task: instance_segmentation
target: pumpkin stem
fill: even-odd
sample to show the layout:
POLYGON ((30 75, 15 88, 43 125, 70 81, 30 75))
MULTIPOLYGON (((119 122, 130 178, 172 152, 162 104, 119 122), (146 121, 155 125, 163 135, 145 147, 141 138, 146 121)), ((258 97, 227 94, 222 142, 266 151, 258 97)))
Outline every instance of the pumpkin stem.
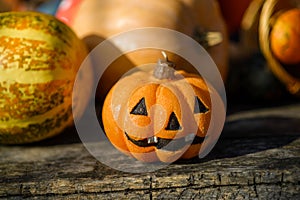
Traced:
POLYGON ((159 59, 157 64, 154 70, 153 74, 155 78, 160 79, 170 79, 174 77, 175 69, 174 71, 175 66, 176 65, 172 62, 168 60, 167 54, 163 51, 161 52, 164 58, 164 60, 159 59))
POLYGON ((220 44, 223 40, 222 33, 220 32, 207 32, 203 30, 199 29, 196 29, 193 36, 196 41, 206 49, 213 46, 220 44))

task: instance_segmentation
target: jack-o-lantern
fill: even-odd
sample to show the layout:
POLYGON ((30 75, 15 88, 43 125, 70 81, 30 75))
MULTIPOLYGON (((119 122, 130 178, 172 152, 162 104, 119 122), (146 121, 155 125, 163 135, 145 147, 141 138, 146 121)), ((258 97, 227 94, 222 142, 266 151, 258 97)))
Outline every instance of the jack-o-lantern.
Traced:
POLYGON ((188 159, 196 156, 199 152, 206 135, 211 119, 211 100, 208 88, 204 80, 198 75, 186 73, 185 71, 177 71, 172 67, 173 63, 168 61, 166 56, 164 61, 159 61, 155 67, 151 64, 136 68, 135 71, 119 80, 112 88, 105 99, 102 112, 102 119, 105 132, 107 137, 116 148, 125 153, 145 162, 153 162, 157 161, 168 162, 172 162, 180 158, 188 159))

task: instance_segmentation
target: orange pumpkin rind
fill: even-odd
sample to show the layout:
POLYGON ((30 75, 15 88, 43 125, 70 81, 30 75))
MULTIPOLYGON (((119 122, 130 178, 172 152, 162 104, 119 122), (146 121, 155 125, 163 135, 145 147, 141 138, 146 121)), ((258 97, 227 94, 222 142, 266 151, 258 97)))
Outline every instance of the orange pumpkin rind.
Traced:
POLYGON ((290 1, 278 0, 267 0, 264 4, 261 12, 259 26, 259 41, 260 47, 265 57, 268 62, 268 65, 274 74, 286 87, 289 92, 295 96, 300 97, 300 77, 299 79, 300 70, 297 71, 298 75, 294 73, 290 73, 289 66, 286 65, 279 61, 272 51, 270 41, 270 35, 272 28, 272 21, 273 17, 277 17, 278 13, 287 10, 295 8, 297 5, 293 4, 293 1, 289 0, 290 1))
MULTIPOLYGON (((184 154, 183 158, 191 158, 197 156, 204 140, 211 116, 211 108, 210 95, 207 87, 204 81, 201 77, 194 74, 189 74, 183 71, 176 72, 177 79, 168 74, 160 79, 151 74, 154 70, 145 72, 141 70, 124 77, 117 82, 109 92, 104 102, 102 113, 102 118, 105 132, 107 137, 116 148, 137 159, 146 162, 154 162, 158 161, 165 162, 172 162, 176 160, 184 154), (181 86, 185 84, 179 81, 184 81, 190 86, 181 86)), ((156 72, 164 75, 164 67, 156 72)))

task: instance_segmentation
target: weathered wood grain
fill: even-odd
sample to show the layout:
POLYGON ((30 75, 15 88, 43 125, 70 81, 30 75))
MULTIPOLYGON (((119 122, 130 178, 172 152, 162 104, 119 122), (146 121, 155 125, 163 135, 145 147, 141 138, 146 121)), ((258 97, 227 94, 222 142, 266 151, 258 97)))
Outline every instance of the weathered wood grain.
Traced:
MULTIPOLYGON (((195 159, 173 163, 167 167, 151 173, 127 173, 116 171, 102 164, 90 155, 78 139, 74 130, 70 129, 60 136, 43 142, 30 145, 16 146, 0 146, 0 199, 19 199, 23 198, 34 199, 300 199, 300 129, 299 105, 289 106, 290 111, 285 107, 274 109, 265 109, 233 114, 229 116, 220 139, 211 153, 203 159, 195 159), (290 113, 281 114, 283 110, 290 113)), ((107 157, 112 159, 116 156, 108 153, 107 157)))

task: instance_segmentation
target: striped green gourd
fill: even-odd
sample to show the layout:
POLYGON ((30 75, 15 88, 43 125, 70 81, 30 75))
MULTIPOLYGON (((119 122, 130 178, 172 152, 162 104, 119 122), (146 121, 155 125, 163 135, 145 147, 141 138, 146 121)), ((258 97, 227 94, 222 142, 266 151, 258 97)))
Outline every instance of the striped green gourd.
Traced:
POLYGON ((27 143, 41 140, 50 137, 59 133, 73 122, 72 111, 72 94, 73 84, 78 70, 87 53, 84 44, 69 27, 52 16, 35 12, 6 12, 0 14, 0 143, 5 144, 16 144, 27 143))

